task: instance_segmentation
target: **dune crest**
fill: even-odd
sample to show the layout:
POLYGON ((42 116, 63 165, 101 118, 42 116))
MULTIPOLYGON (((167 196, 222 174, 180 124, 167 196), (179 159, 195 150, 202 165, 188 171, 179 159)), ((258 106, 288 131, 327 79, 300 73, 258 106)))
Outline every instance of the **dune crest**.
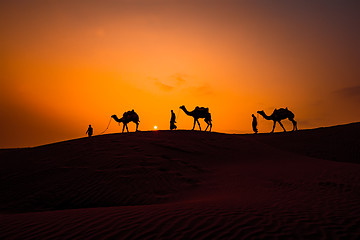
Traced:
POLYGON ((317 238, 359 238, 360 205, 360 122, 347 125, 286 133, 247 135, 226 134, 191 131, 161 131, 103 135, 79 139, 31 148, 0 150, 1 164, 0 239, 53 239, 57 238, 74 239, 94 238, 135 239, 199 239, 300 238, 304 239, 317 238))

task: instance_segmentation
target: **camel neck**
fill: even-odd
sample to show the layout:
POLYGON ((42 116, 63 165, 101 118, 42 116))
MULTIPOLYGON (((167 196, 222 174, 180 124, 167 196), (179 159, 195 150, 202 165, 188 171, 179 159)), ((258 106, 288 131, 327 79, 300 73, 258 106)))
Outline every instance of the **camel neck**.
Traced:
POLYGON ((267 115, 264 113, 259 113, 267 120, 271 120, 271 117, 267 115))
POLYGON ((186 114, 190 116, 191 116, 191 114, 185 107, 181 109, 184 111, 185 115, 186 114))
POLYGON ((121 121, 120 118, 119 120, 117 116, 113 116, 113 117, 116 122, 120 122, 121 121))

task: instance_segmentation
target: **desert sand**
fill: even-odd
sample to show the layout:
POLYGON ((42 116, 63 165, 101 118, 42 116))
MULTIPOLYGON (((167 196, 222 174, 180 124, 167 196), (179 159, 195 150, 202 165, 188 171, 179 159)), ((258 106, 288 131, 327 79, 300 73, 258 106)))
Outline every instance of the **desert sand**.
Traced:
POLYGON ((175 131, 153 131, 117 134, 108 134, 87 138, 83 138, 30 148, 0 150, 1 171, 0 238, 5 239, 360 239, 360 122, 341 126, 272 134, 228 134, 181 130, 175 131))

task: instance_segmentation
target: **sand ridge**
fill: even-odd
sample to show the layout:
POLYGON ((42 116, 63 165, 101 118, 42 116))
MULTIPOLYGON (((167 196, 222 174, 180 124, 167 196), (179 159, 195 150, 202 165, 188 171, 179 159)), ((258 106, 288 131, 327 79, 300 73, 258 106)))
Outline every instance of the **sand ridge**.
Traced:
POLYGON ((348 125, 287 133, 248 135, 227 134, 190 131, 157 131, 104 135, 67 141, 33 148, 0 150, 1 167, 1 203, 0 238, 5 239, 257 239, 261 238, 272 239, 358 239, 360 235, 360 173, 359 145, 360 123, 348 125), (346 146, 337 144, 346 141, 346 146))

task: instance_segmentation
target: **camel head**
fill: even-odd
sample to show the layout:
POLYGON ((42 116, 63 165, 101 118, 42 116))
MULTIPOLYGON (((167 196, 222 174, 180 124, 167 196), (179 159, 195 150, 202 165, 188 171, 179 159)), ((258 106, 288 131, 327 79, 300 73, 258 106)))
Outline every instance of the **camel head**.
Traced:
POLYGON ((185 113, 189 113, 188 112, 185 106, 183 105, 178 108, 182 109, 185 113))
POLYGON ((115 115, 110 116, 117 122, 120 124, 120 122, 123 122, 123 118, 119 119, 117 119, 119 118, 115 115))
POLYGON ((262 109, 261 111, 257 111, 258 114, 265 114, 265 113, 262 109))

